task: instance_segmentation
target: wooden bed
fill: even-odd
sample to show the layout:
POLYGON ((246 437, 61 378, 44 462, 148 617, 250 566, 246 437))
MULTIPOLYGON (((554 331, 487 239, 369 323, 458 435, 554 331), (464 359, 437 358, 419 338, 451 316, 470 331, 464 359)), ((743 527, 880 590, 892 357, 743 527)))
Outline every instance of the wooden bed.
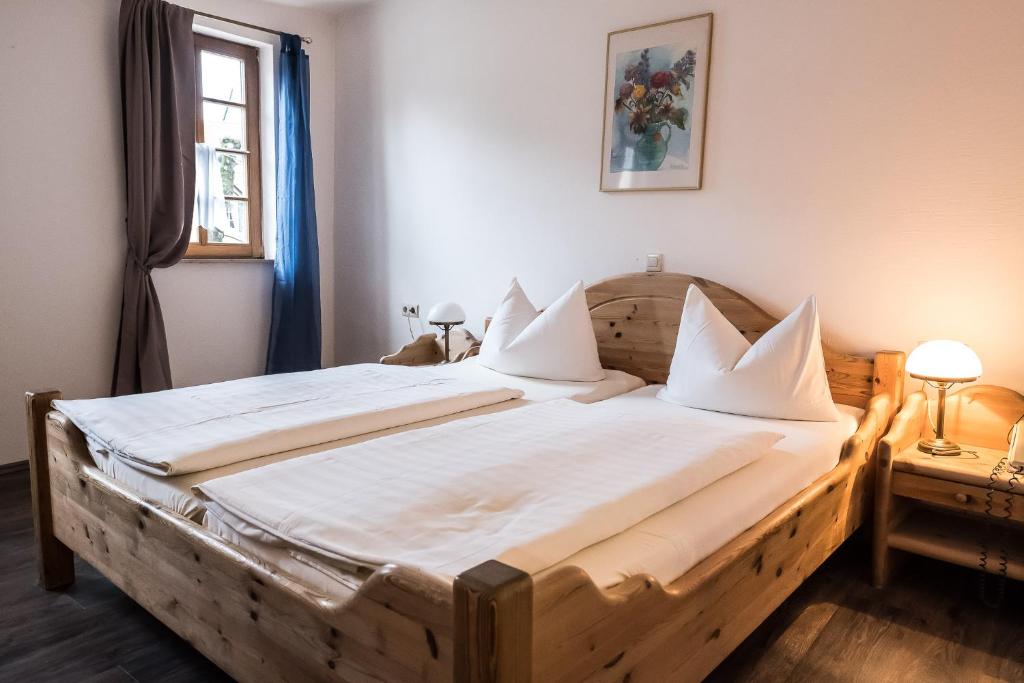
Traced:
MULTIPOLYGON (((564 567, 531 576, 493 560, 458 575, 454 585, 405 567, 390 565, 373 573, 360 585, 341 585, 330 595, 321 594, 181 516, 149 502, 94 467, 80 432, 51 405, 59 391, 27 394, 33 499, 42 585, 51 590, 67 586, 74 581, 73 554, 79 555, 219 666, 238 680, 453 681, 633 681, 698 680, 704 677, 860 525, 871 502, 874 451, 903 394, 903 353, 882 351, 871 360, 825 349, 826 365, 835 401, 867 409, 857 431, 845 444, 838 466, 672 583, 663 586, 650 576, 634 576, 612 589, 601 589, 580 568, 564 567)), ((686 287, 695 282, 750 341, 777 322, 750 301, 716 282, 668 273, 618 276, 590 286, 587 292, 603 364, 658 382, 666 381, 686 287)))

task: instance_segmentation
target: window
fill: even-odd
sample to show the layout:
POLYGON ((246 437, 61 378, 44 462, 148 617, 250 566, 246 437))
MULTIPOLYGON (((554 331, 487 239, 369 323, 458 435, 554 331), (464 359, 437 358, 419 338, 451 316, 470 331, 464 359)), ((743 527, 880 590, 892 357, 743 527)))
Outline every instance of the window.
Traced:
POLYGON ((185 256, 201 258, 261 258, 263 254, 262 239, 259 87, 258 48, 199 34, 195 34, 197 98, 196 134, 197 149, 196 202, 191 241, 185 256))

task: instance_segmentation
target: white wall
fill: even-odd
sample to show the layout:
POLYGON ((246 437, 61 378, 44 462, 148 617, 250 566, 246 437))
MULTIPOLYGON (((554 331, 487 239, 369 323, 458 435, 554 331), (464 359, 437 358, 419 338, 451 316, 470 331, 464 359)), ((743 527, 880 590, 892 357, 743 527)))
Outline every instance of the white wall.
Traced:
MULTIPOLYGON (((124 186, 117 53, 117 0, 6 0, 0 4, 0 93, 0 233, 3 237, 0 273, 0 464, 26 458, 23 393, 27 389, 61 388, 69 398, 106 395, 109 391, 119 310, 124 252, 124 186)), ((168 332, 172 369, 176 387, 261 373, 264 366, 272 273, 270 263, 184 263, 154 274, 168 332)), ((181 0, 179 4, 311 37, 311 112, 321 254, 325 360, 333 358, 334 76, 334 15, 247 0, 181 0)))
POLYGON ((736 288, 777 316, 811 292, 818 295, 826 338, 841 349, 862 353, 884 348, 911 349, 918 340, 949 336, 971 343, 985 361, 985 380, 1024 390, 1024 359, 1018 349, 1024 333, 1024 90, 1020 89, 1024 49, 1024 3, 1013 0, 968 3, 957 0, 729 2, 683 0, 466 2, 457 0, 386 1, 346 10, 339 22, 338 55, 337 295, 338 359, 370 359, 409 338, 399 305, 451 298, 463 303, 477 332, 514 274, 538 304, 548 303, 576 279, 593 280, 638 268, 636 256, 664 251, 667 269, 704 276, 736 288), (709 11, 715 12, 704 189, 696 192, 601 194, 598 187, 606 33, 613 30, 709 11))

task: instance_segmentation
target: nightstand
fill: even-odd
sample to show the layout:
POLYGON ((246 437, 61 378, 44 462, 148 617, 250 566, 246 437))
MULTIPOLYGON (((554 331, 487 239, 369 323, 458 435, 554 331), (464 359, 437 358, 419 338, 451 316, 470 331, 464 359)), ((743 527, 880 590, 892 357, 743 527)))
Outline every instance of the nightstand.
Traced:
POLYGON ((1001 575, 1000 548, 1007 549, 1006 577, 1024 581, 1024 472, 1015 477, 1004 466, 992 477, 993 470, 1008 453, 1007 433, 1024 412, 1024 395, 999 386, 978 385, 965 388, 946 399, 946 435, 960 444, 964 452, 957 456, 937 456, 918 451, 917 440, 934 436, 928 417, 929 402, 922 391, 910 395, 894 419, 888 434, 879 442, 873 546, 873 574, 876 587, 886 586, 895 550, 917 554, 979 570, 982 551, 988 550, 987 572, 1001 575), (985 512, 991 508, 1000 520, 985 512))
MULTIPOLYGON (((397 351, 391 354, 383 356, 379 361, 383 364, 412 366, 437 365, 444 363, 444 351, 443 344, 434 333, 421 334, 416 340, 404 345, 397 351)), ((470 357, 475 356, 478 352, 480 343, 472 333, 462 327, 451 330, 450 341, 452 362, 458 362, 470 357)))

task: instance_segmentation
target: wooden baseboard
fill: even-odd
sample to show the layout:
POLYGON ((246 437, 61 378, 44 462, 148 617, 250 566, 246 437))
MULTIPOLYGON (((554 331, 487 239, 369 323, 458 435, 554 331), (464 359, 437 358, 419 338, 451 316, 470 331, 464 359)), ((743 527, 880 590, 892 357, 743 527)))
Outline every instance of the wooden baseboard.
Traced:
POLYGON ((4 464, 0 464, 0 476, 8 474, 13 474, 18 472, 27 471, 29 466, 28 459, 4 464))

